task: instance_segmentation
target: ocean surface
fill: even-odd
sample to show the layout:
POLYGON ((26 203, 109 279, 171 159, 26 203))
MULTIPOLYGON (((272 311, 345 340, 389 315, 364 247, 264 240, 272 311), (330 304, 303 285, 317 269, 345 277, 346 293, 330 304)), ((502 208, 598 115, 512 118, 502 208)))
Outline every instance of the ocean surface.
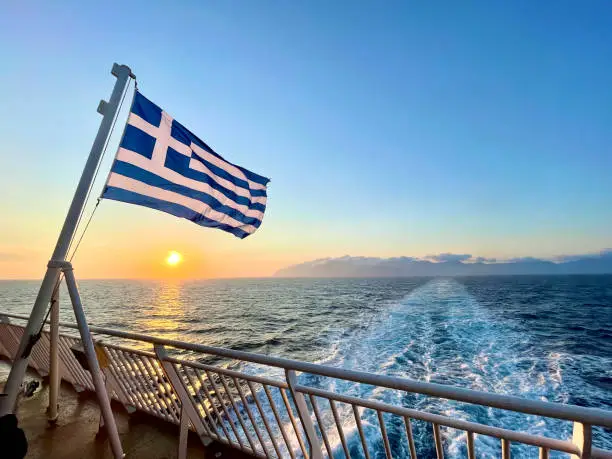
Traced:
MULTIPOLYGON (((514 276, 510 277, 356 279, 250 279, 182 282, 99 280, 80 281, 80 288, 90 323, 212 345, 445 384, 548 401, 612 409, 612 276, 514 276)), ((304 375, 300 377, 308 384, 489 424, 565 439, 571 437, 571 424, 420 396, 400 396, 395 392, 304 375)), ((36 281, 0 281, 0 312, 28 313, 39 286, 36 281)), ((385 457, 375 413, 365 410, 360 413, 364 427, 373 444, 372 457, 385 457)), ((466 457, 465 434, 451 429, 443 429, 446 457, 466 457)), ((386 420, 394 457, 408 457, 401 424, 391 417, 386 420)), ((418 422, 413 425, 421 458, 435 457, 430 427, 418 422)), ((499 441, 478 435, 476 442, 477 457, 500 457, 499 441)), ((346 419, 345 427, 353 457, 362 457, 354 421, 350 421, 345 408, 339 414, 346 419)), ((595 445, 612 449, 612 432, 596 430, 595 445)), ((537 457, 537 449, 513 444, 513 457, 537 457)), ((73 322, 66 292, 62 293, 62 318, 73 322)), ((339 439, 331 436, 330 440, 342 458, 339 439)), ((254 366, 243 370, 255 372, 266 371, 254 366)))

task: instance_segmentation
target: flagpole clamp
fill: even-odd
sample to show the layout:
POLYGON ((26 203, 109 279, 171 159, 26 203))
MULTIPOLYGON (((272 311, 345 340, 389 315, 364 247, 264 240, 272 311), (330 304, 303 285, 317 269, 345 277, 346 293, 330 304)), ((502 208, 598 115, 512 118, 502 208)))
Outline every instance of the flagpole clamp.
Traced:
POLYGON ((48 262, 47 268, 58 268, 62 270, 63 271, 73 270, 73 268, 71 262, 63 260, 53 260, 53 259, 48 262))
POLYGON ((106 113, 106 109, 108 105, 108 104, 106 101, 102 100, 101 99, 97 108, 97 112, 102 115, 103 115, 106 113))
POLYGON ((128 66, 115 63, 114 62, 111 72, 111 74, 118 78, 121 74, 123 72, 127 70, 129 73, 129 77, 133 79, 136 79, 136 77, 128 66))

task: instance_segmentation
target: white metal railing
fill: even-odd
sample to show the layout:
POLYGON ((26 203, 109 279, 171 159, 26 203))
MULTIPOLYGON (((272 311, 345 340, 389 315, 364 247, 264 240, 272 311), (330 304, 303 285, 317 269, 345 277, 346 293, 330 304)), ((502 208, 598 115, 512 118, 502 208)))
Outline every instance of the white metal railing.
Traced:
MULTIPOLYGON (((441 459, 446 454, 442 427, 464 431, 467 456, 471 459, 482 456, 477 450, 475 435, 498 438, 502 458, 510 458, 511 445, 520 444, 537 448, 540 458, 548 458, 551 452, 567 453, 577 458, 612 458, 612 451, 592 447, 593 426, 612 429, 612 411, 533 400, 338 368, 245 352, 91 326, 91 331, 95 334, 96 350, 110 396, 122 403, 129 411, 136 409, 181 426, 179 447, 184 455, 188 425, 197 432, 205 443, 213 439, 259 457, 373 457, 376 450, 382 450, 387 458, 396 456, 427 457, 428 453, 420 451, 413 432, 413 422, 425 422, 431 426, 429 441, 434 455, 441 459), (418 394, 521 413, 573 422, 573 439, 562 440, 469 421, 336 391, 328 390, 298 382, 298 372, 341 381, 349 381, 403 394, 418 394), (263 376, 235 370, 246 364, 258 364, 277 371, 267 372, 282 376, 263 376), (366 435, 363 418, 367 410, 375 414, 377 436, 366 435), (197 360, 209 356, 220 357, 239 363, 236 367, 207 364, 197 360), (109 342, 118 339, 138 341, 140 350, 109 342), (390 441, 388 430, 390 425, 397 431, 401 424, 402 440, 390 441), (193 352, 189 359, 174 357, 173 350, 193 352), (355 427, 347 433, 347 424, 355 427)), ((73 350, 80 345, 80 339, 60 333, 58 347, 61 377, 79 390, 94 390, 91 375, 79 362, 73 350)), ((0 354, 13 359, 23 331, 23 326, 0 322, 0 354)), ((43 376, 49 372, 50 334, 45 330, 30 357, 30 365, 43 376)), ((6 318, 25 320, 26 316, 3 314, 6 318)), ((62 328, 77 329, 75 324, 61 323, 62 328)), ((368 421, 368 430, 372 431, 374 423, 368 421)))

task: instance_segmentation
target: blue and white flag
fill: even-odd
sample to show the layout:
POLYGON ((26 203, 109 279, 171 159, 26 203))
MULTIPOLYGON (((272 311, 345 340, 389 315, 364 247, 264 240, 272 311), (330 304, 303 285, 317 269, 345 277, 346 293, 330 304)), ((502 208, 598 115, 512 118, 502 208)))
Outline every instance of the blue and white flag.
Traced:
POLYGON ((124 134, 102 196, 104 198, 136 204, 160 210, 192 221, 202 226, 218 228, 243 238, 251 234, 261 225, 267 201, 266 189, 269 179, 230 163, 213 151, 210 147, 159 107, 136 91, 124 134))

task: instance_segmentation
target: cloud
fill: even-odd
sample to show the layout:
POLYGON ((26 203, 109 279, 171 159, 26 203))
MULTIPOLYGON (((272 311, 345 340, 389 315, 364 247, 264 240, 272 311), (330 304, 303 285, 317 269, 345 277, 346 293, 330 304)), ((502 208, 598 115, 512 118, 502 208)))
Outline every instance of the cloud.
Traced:
POLYGON ((276 276, 295 277, 379 277, 442 276, 505 275, 528 274, 532 275, 571 274, 612 274, 612 250, 606 249, 597 254, 562 256, 557 258, 573 261, 581 260, 581 263, 555 262, 532 257, 513 258, 509 260, 459 254, 444 253, 423 258, 405 257, 380 258, 376 257, 356 257, 346 256, 338 258, 326 258, 287 267, 277 271, 276 276))
POLYGON ((568 262, 582 260, 587 259, 608 258, 612 257, 612 249, 604 249, 597 253, 592 253, 568 255, 561 255, 554 258, 555 261, 563 263, 564 262, 568 262))
POLYGON ((426 257, 426 258, 435 262, 461 262, 466 261, 472 258, 472 254, 460 254, 443 253, 436 255, 430 255, 426 257))
POLYGON ((496 258, 492 258, 482 257, 481 256, 473 258, 470 260, 476 263, 493 263, 497 262, 497 259, 496 258))
MULTIPOLYGON (((393 257, 388 259, 388 261, 397 262, 397 261, 404 262, 408 262, 417 261, 421 259, 414 257, 403 256, 399 256, 401 257, 393 257)), ((385 259, 380 258, 381 261, 385 259)))
POLYGON ((516 258, 512 258, 506 261, 509 263, 534 263, 545 262, 545 260, 540 259, 532 257, 520 257, 516 258))

